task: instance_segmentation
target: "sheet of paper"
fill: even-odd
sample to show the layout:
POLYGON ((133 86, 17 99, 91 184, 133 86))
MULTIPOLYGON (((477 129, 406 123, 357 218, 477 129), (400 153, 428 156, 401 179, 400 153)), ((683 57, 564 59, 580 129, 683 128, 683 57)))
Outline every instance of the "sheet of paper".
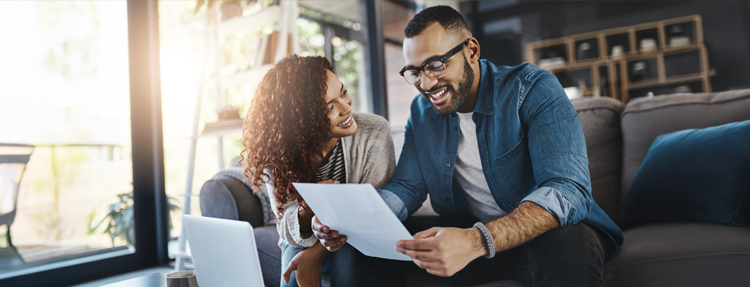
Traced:
POLYGON ((411 261, 410 257, 396 251, 396 242, 403 239, 413 239, 411 235, 382 199, 371 184, 326 184, 292 183, 299 193, 321 222, 342 234, 347 236, 348 243, 367 256, 406 261, 411 261))

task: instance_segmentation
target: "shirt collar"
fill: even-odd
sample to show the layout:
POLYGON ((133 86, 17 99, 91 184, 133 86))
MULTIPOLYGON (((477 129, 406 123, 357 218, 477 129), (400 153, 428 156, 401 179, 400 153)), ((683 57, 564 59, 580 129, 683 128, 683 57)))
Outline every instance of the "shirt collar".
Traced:
POLYGON ((493 97, 494 95, 493 78, 490 74, 491 72, 486 61, 487 60, 480 60, 480 83, 479 83, 477 99, 475 107, 473 112, 480 113, 486 115, 493 115, 493 97))

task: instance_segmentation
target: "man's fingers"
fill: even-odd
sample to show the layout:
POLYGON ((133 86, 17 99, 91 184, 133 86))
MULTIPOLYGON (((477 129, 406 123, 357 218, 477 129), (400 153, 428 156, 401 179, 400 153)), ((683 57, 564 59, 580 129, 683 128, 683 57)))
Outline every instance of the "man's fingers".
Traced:
POLYGON ((421 239, 435 236, 435 235, 442 229, 438 227, 434 227, 427 230, 416 233, 413 237, 415 239, 421 239))
POLYGON ((336 181, 329 179, 327 180, 326 180, 318 182, 318 184, 340 184, 340 182, 338 181, 336 181))
POLYGON ((426 251, 430 251, 434 249, 434 241, 430 238, 425 239, 405 240, 401 240, 397 242, 397 248, 404 250, 426 251))
POLYGON ((427 268, 429 269, 425 269, 428 273, 434 275, 442 277, 450 277, 445 271, 445 269, 437 269, 427 268))
POLYGON ((431 262, 414 259, 413 261, 416 265, 422 269, 433 270, 438 270, 444 268, 438 264, 434 262, 431 262))
POLYGON ((418 260, 424 262, 435 262, 439 261, 435 257, 433 252, 429 251, 402 250, 399 251, 410 257, 414 260, 418 260))

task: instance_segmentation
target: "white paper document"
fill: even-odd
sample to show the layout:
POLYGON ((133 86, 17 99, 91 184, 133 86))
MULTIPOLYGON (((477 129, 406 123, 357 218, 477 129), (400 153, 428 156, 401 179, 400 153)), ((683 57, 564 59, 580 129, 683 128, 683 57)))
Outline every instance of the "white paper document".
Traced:
POLYGON ((337 230, 339 234, 347 236, 347 242, 367 256, 406 261, 411 261, 410 257, 396 251, 396 242, 405 239, 414 239, 411 235, 382 199, 371 184, 326 184, 292 183, 299 193, 321 222, 332 230, 337 230))

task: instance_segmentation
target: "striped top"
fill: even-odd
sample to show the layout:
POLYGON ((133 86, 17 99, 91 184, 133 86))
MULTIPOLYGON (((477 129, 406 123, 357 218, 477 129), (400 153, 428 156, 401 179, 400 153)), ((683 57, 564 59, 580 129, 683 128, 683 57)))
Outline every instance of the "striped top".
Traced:
POLYGON ((340 139, 332 151, 332 153, 327 163, 322 167, 317 170, 315 176, 315 181, 318 182, 330 179, 344 183, 346 182, 346 177, 344 159, 342 147, 342 142, 340 139))

